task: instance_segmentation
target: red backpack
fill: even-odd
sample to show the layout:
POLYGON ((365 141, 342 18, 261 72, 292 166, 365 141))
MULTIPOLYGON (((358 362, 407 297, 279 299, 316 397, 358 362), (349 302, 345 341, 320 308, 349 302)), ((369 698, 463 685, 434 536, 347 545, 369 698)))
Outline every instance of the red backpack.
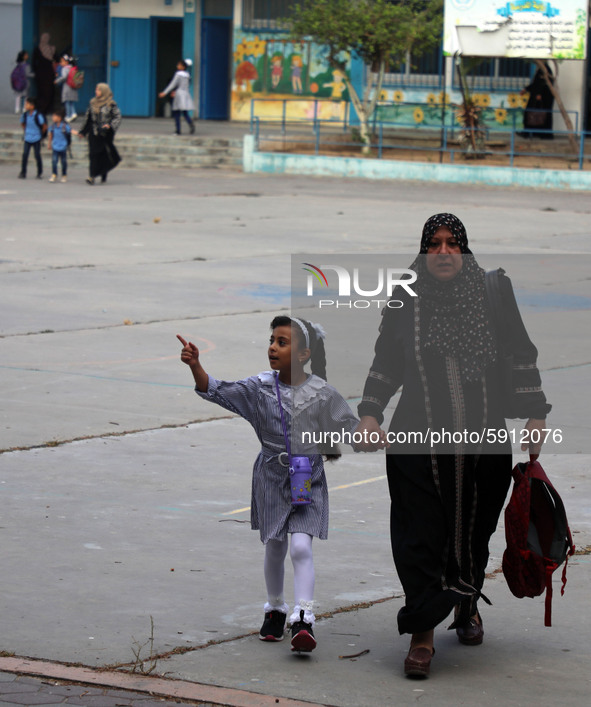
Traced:
POLYGON ((539 462, 531 461, 527 463, 519 463, 513 468, 514 485, 511 497, 505 511, 505 531, 507 546, 503 556, 502 567, 510 591, 518 598, 539 596, 545 591, 545 626, 551 626, 552 574, 563 563, 561 596, 565 592, 567 560, 575 551, 563 503, 539 462))
POLYGON ((80 70, 77 66, 71 66, 67 75, 66 80, 67 85, 76 90, 79 90, 83 86, 84 82, 84 71, 80 70))

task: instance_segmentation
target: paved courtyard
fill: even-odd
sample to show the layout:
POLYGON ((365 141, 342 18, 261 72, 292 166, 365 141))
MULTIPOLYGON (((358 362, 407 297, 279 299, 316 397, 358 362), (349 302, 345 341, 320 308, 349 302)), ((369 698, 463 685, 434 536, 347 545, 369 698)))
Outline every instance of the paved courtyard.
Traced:
MULTIPOLYGON (((543 628, 543 601, 512 599, 501 576, 493 575, 487 588, 495 606, 486 609, 487 642, 480 650, 460 650, 442 626, 433 678, 419 685, 402 679, 400 666, 407 646, 394 627, 402 592, 391 560, 384 459, 377 455, 346 455, 328 471, 331 500, 330 538, 316 544, 319 649, 307 660, 293 659, 287 645, 269 646, 252 637, 260 625, 263 590, 261 544, 247 525, 251 466, 258 446, 249 426, 194 396, 189 372, 180 362, 177 332, 199 344, 206 369, 220 378, 240 378, 265 368, 269 321, 278 311, 289 311, 291 254, 416 253, 423 221, 437 211, 454 211, 466 224, 472 249, 519 281, 506 262, 529 253, 547 279, 537 283, 535 267, 524 276, 524 293, 547 288, 546 307, 524 297, 526 322, 540 350, 540 366, 554 397, 553 424, 570 432, 569 455, 556 450, 546 458, 547 469, 565 500, 578 548, 591 546, 591 488, 589 436, 589 199, 586 194, 403 182, 384 182, 243 174, 236 172, 115 170, 107 185, 87 186, 81 170, 73 171, 68 185, 16 179, 17 169, 0 166, 1 245, 0 256, 0 495, 0 652, 94 667, 133 665, 151 654, 158 657, 156 672, 172 677, 332 705, 447 704, 520 704, 585 704, 589 689, 589 555, 578 555, 571 564, 565 597, 555 590, 554 628, 543 628), (480 687, 477 694, 459 687, 468 673, 480 687), (369 648, 371 653, 355 659, 341 658, 369 648)), ((491 571, 498 567, 505 542, 500 528, 492 543, 491 571)), ((344 391, 354 408, 364 373, 344 391)))

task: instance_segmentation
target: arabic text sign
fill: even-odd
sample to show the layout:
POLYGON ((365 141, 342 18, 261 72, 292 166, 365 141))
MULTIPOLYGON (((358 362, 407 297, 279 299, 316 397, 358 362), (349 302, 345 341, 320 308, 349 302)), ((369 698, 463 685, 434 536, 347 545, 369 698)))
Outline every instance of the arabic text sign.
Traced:
POLYGON ((551 0, 547 2, 532 0, 493 1, 489 0, 445 0, 444 37, 444 53, 449 56, 458 53, 469 56, 515 57, 549 59, 586 59, 587 10, 587 0, 551 0))

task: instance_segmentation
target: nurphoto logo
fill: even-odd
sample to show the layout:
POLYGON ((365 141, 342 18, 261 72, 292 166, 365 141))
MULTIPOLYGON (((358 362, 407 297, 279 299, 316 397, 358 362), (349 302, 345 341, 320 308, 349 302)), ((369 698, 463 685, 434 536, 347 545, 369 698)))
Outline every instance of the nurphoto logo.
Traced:
POLYGON ((332 289, 325 271, 331 271, 331 282, 333 278, 332 273, 336 273, 337 287, 338 299, 318 299, 318 308, 328 307, 366 309, 373 307, 380 307, 400 308, 404 305, 403 301, 392 299, 395 288, 402 287, 410 297, 416 297, 417 293, 410 287, 417 279, 417 274, 412 270, 405 268, 377 268, 373 281, 364 283, 362 288, 359 268, 353 268, 352 273, 346 268, 340 265, 328 264, 319 267, 310 263, 302 263, 304 271, 308 272, 306 293, 307 297, 313 297, 315 286, 325 289, 332 289), (369 299, 367 298, 381 297, 381 299, 369 299), (369 285, 372 289, 363 289, 369 285), (358 298, 352 297, 352 291, 358 298))

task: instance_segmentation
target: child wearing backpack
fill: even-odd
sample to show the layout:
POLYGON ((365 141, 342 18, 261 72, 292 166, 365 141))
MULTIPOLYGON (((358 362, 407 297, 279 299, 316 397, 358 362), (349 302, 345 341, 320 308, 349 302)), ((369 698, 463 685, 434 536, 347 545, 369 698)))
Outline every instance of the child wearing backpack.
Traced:
POLYGON ((27 51, 23 50, 18 53, 16 60, 16 65, 12 71, 10 77, 11 86, 15 95, 15 113, 20 114, 23 109, 23 99, 27 96, 30 79, 35 76, 28 63, 29 56, 27 51))
POLYGON ((27 97, 25 101, 25 110, 21 117, 21 122, 24 132, 24 145, 20 175, 18 175, 20 179, 26 179, 27 165, 30 151, 33 147, 37 168, 37 180, 42 178, 43 167, 41 153, 41 142, 47 131, 47 125, 42 114, 37 111, 36 106, 36 99, 32 97, 27 97))
POLYGON ((57 77, 55 80, 55 85, 61 85, 61 100, 65 107, 65 120, 68 124, 77 118, 76 107, 76 103, 78 100, 78 92, 73 83, 73 78, 70 73, 76 73, 77 69, 74 65, 74 59, 65 53, 60 57, 57 77))
POLYGON ((57 181, 58 177, 58 164, 61 160, 62 172, 61 183, 67 183, 67 150, 71 142, 71 130, 70 126, 65 120, 65 111, 63 108, 55 111, 52 117, 53 122, 48 131, 48 147, 52 152, 52 174, 49 180, 52 183, 57 181))

